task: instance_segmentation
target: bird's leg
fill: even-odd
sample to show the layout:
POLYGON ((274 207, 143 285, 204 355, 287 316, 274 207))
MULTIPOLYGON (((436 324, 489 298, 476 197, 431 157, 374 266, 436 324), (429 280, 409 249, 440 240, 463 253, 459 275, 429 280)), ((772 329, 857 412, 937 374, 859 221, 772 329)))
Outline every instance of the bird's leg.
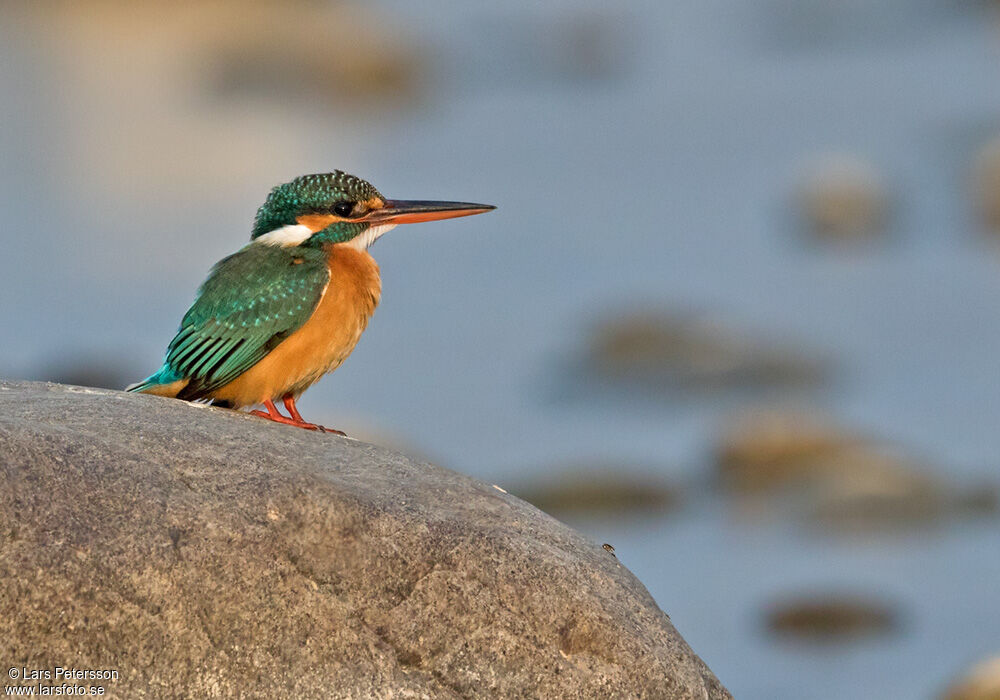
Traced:
POLYGON ((324 432, 334 433, 342 436, 346 434, 341 431, 324 427, 319 425, 306 422, 302 417, 295 404, 295 397, 289 393, 282 398, 283 404, 293 419, 300 427, 308 429, 315 429, 324 432))
POLYGON ((296 408, 294 396, 290 395, 285 395, 283 398, 283 404, 293 419, 297 421, 304 422, 304 420, 296 408))
POLYGON ((262 403, 268 411, 253 410, 249 412, 252 415, 268 419, 276 422, 288 424, 295 424, 296 421, 281 414, 276 407, 272 400, 266 400, 262 403))
POLYGON ((321 426, 308 423, 301 419, 296 410, 292 418, 284 416, 280 413, 272 400, 267 400, 262 403, 267 410, 266 412, 257 410, 250 411, 250 414, 276 422, 310 430, 317 430, 321 432, 327 432, 327 430, 321 426))

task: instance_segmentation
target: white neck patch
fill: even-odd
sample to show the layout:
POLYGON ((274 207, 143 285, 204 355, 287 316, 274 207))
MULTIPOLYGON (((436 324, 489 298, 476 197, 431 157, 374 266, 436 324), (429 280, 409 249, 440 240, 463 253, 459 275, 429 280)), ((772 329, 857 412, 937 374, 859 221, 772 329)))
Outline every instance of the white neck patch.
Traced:
POLYGON ((296 246, 304 242, 313 235, 313 231, 307 226, 300 224, 291 224, 279 228, 262 235, 254 239, 254 243, 284 247, 296 246))
POLYGON ((383 224, 372 226, 354 238, 344 243, 358 250, 363 251, 370 247, 377 239, 390 230, 396 227, 397 224, 383 224))
MULTIPOLYGON (((301 244, 310 238, 315 232, 307 226, 300 224, 290 224, 271 231, 256 238, 253 242, 266 245, 285 247, 293 247, 301 244)), ((354 238, 343 243, 358 250, 366 250, 383 234, 396 227, 396 224, 383 224, 370 227, 354 238)))

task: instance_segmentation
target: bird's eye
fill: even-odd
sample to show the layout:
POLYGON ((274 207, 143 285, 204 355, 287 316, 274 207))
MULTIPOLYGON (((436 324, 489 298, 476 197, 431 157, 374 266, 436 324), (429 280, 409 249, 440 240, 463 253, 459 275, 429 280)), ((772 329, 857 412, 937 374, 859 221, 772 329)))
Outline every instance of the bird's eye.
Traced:
POLYGON ((333 207, 333 213, 343 218, 349 217, 353 211, 354 207, 354 202, 346 201, 336 203, 333 207))

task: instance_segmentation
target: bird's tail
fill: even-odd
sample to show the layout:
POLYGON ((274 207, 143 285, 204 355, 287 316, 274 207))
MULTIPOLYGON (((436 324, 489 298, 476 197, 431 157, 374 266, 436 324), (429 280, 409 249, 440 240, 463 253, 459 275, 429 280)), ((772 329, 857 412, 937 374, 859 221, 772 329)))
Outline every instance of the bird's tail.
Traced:
POLYGON ((151 394, 170 397, 174 397, 188 384, 188 379, 177 375, 170 367, 164 366, 156 373, 139 382, 126 387, 125 391, 151 394))

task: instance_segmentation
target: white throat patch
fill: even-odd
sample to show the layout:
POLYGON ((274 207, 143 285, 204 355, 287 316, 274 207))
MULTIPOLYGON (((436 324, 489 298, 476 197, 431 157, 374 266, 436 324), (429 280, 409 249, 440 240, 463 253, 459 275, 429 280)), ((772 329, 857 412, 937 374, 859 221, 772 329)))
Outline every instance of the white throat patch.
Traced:
MULTIPOLYGON (((300 245, 311 237, 315 232, 307 226, 300 224, 290 224, 271 231, 256 238, 253 242, 266 245, 289 247, 300 245)), ((396 224, 383 224, 372 226, 359 235, 343 244, 361 250, 366 250, 383 234, 396 227, 396 224)))
POLYGON ((297 246, 305 241, 313 235, 313 231, 307 226, 300 224, 291 224, 279 228, 262 235, 254 239, 254 243, 285 247, 297 246))
POLYGON ((363 251, 370 247, 377 239, 390 230, 396 227, 396 224, 382 224, 371 226, 362 233, 344 244, 363 251))

